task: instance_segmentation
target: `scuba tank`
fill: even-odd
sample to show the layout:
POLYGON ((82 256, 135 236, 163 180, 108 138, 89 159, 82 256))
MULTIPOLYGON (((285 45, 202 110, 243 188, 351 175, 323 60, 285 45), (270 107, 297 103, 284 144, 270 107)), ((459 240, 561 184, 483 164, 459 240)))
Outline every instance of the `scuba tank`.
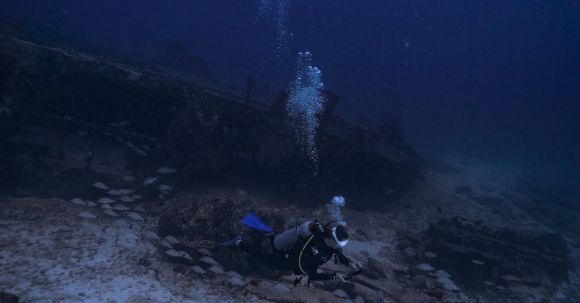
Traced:
POLYGON ((274 248, 279 251, 283 251, 290 248, 297 242, 299 238, 297 226, 289 229, 282 233, 274 237, 274 248))
POLYGON ((289 229, 278 235, 274 237, 273 245, 275 249, 279 251, 283 251, 289 249, 295 245, 300 239, 306 239, 312 235, 311 231, 309 229, 310 221, 306 221, 300 225, 289 229))

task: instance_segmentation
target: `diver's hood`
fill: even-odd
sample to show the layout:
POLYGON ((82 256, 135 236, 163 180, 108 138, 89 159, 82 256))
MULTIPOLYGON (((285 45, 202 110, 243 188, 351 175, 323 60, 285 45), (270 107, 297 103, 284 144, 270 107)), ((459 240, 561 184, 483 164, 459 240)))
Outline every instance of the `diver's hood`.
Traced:
POLYGON ((342 241, 337 238, 336 233, 336 226, 335 226, 331 228, 330 228, 329 232, 331 237, 325 237, 324 239, 326 244, 330 247, 337 249, 343 248, 348 243, 348 239, 342 240, 342 241))

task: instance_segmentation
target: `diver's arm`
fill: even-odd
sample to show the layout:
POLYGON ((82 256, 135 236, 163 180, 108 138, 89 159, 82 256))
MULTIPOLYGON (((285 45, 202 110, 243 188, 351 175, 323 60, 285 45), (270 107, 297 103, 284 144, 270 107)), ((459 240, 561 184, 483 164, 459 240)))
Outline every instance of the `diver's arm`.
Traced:
POLYGON ((348 266, 352 263, 352 260, 343 254, 342 249, 339 249, 336 253, 338 260, 341 264, 348 266))
POLYGON ((311 281, 319 281, 332 280, 336 279, 336 273, 320 273, 315 270, 314 271, 310 271, 307 273, 308 277, 311 281))

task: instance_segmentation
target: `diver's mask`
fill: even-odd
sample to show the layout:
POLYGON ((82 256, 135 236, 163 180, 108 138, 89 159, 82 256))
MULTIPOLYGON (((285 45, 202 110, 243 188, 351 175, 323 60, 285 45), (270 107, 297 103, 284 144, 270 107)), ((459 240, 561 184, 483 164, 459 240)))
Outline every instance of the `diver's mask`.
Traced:
POLYGON ((337 222, 333 222, 325 228, 325 235, 324 239, 327 246, 336 249, 340 249, 344 247, 348 242, 348 233, 346 232, 346 228, 342 225, 335 223, 337 222))

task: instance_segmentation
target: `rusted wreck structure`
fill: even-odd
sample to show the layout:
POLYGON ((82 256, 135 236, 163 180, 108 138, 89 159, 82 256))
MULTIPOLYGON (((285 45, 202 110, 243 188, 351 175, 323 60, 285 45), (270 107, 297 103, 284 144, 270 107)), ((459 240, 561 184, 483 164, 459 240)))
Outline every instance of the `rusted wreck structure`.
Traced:
POLYGON ((128 174, 137 175, 160 164, 177 166, 180 176, 207 179, 234 178, 254 182, 301 199, 326 201, 330 195, 339 193, 349 197, 355 206, 366 207, 380 204, 404 194, 419 176, 418 159, 412 148, 401 140, 390 140, 388 136, 342 121, 331 114, 339 97, 327 92, 330 105, 322 117, 322 126, 319 137, 320 161, 319 174, 313 177, 311 164, 300 155, 282 111, 285 100, 284 94, 270 107, 257 102, 244 100, 241 93, 220 87, 207 81, 151 64, 147 67, 122 65, 107 58, 36 44, 4 32, 0 38, 0 93, 3 99, 1 124, 2 158, 6 190, 15 189, 15 183, 38 177, 49 171, 95 173, 120 178, 128 174))

